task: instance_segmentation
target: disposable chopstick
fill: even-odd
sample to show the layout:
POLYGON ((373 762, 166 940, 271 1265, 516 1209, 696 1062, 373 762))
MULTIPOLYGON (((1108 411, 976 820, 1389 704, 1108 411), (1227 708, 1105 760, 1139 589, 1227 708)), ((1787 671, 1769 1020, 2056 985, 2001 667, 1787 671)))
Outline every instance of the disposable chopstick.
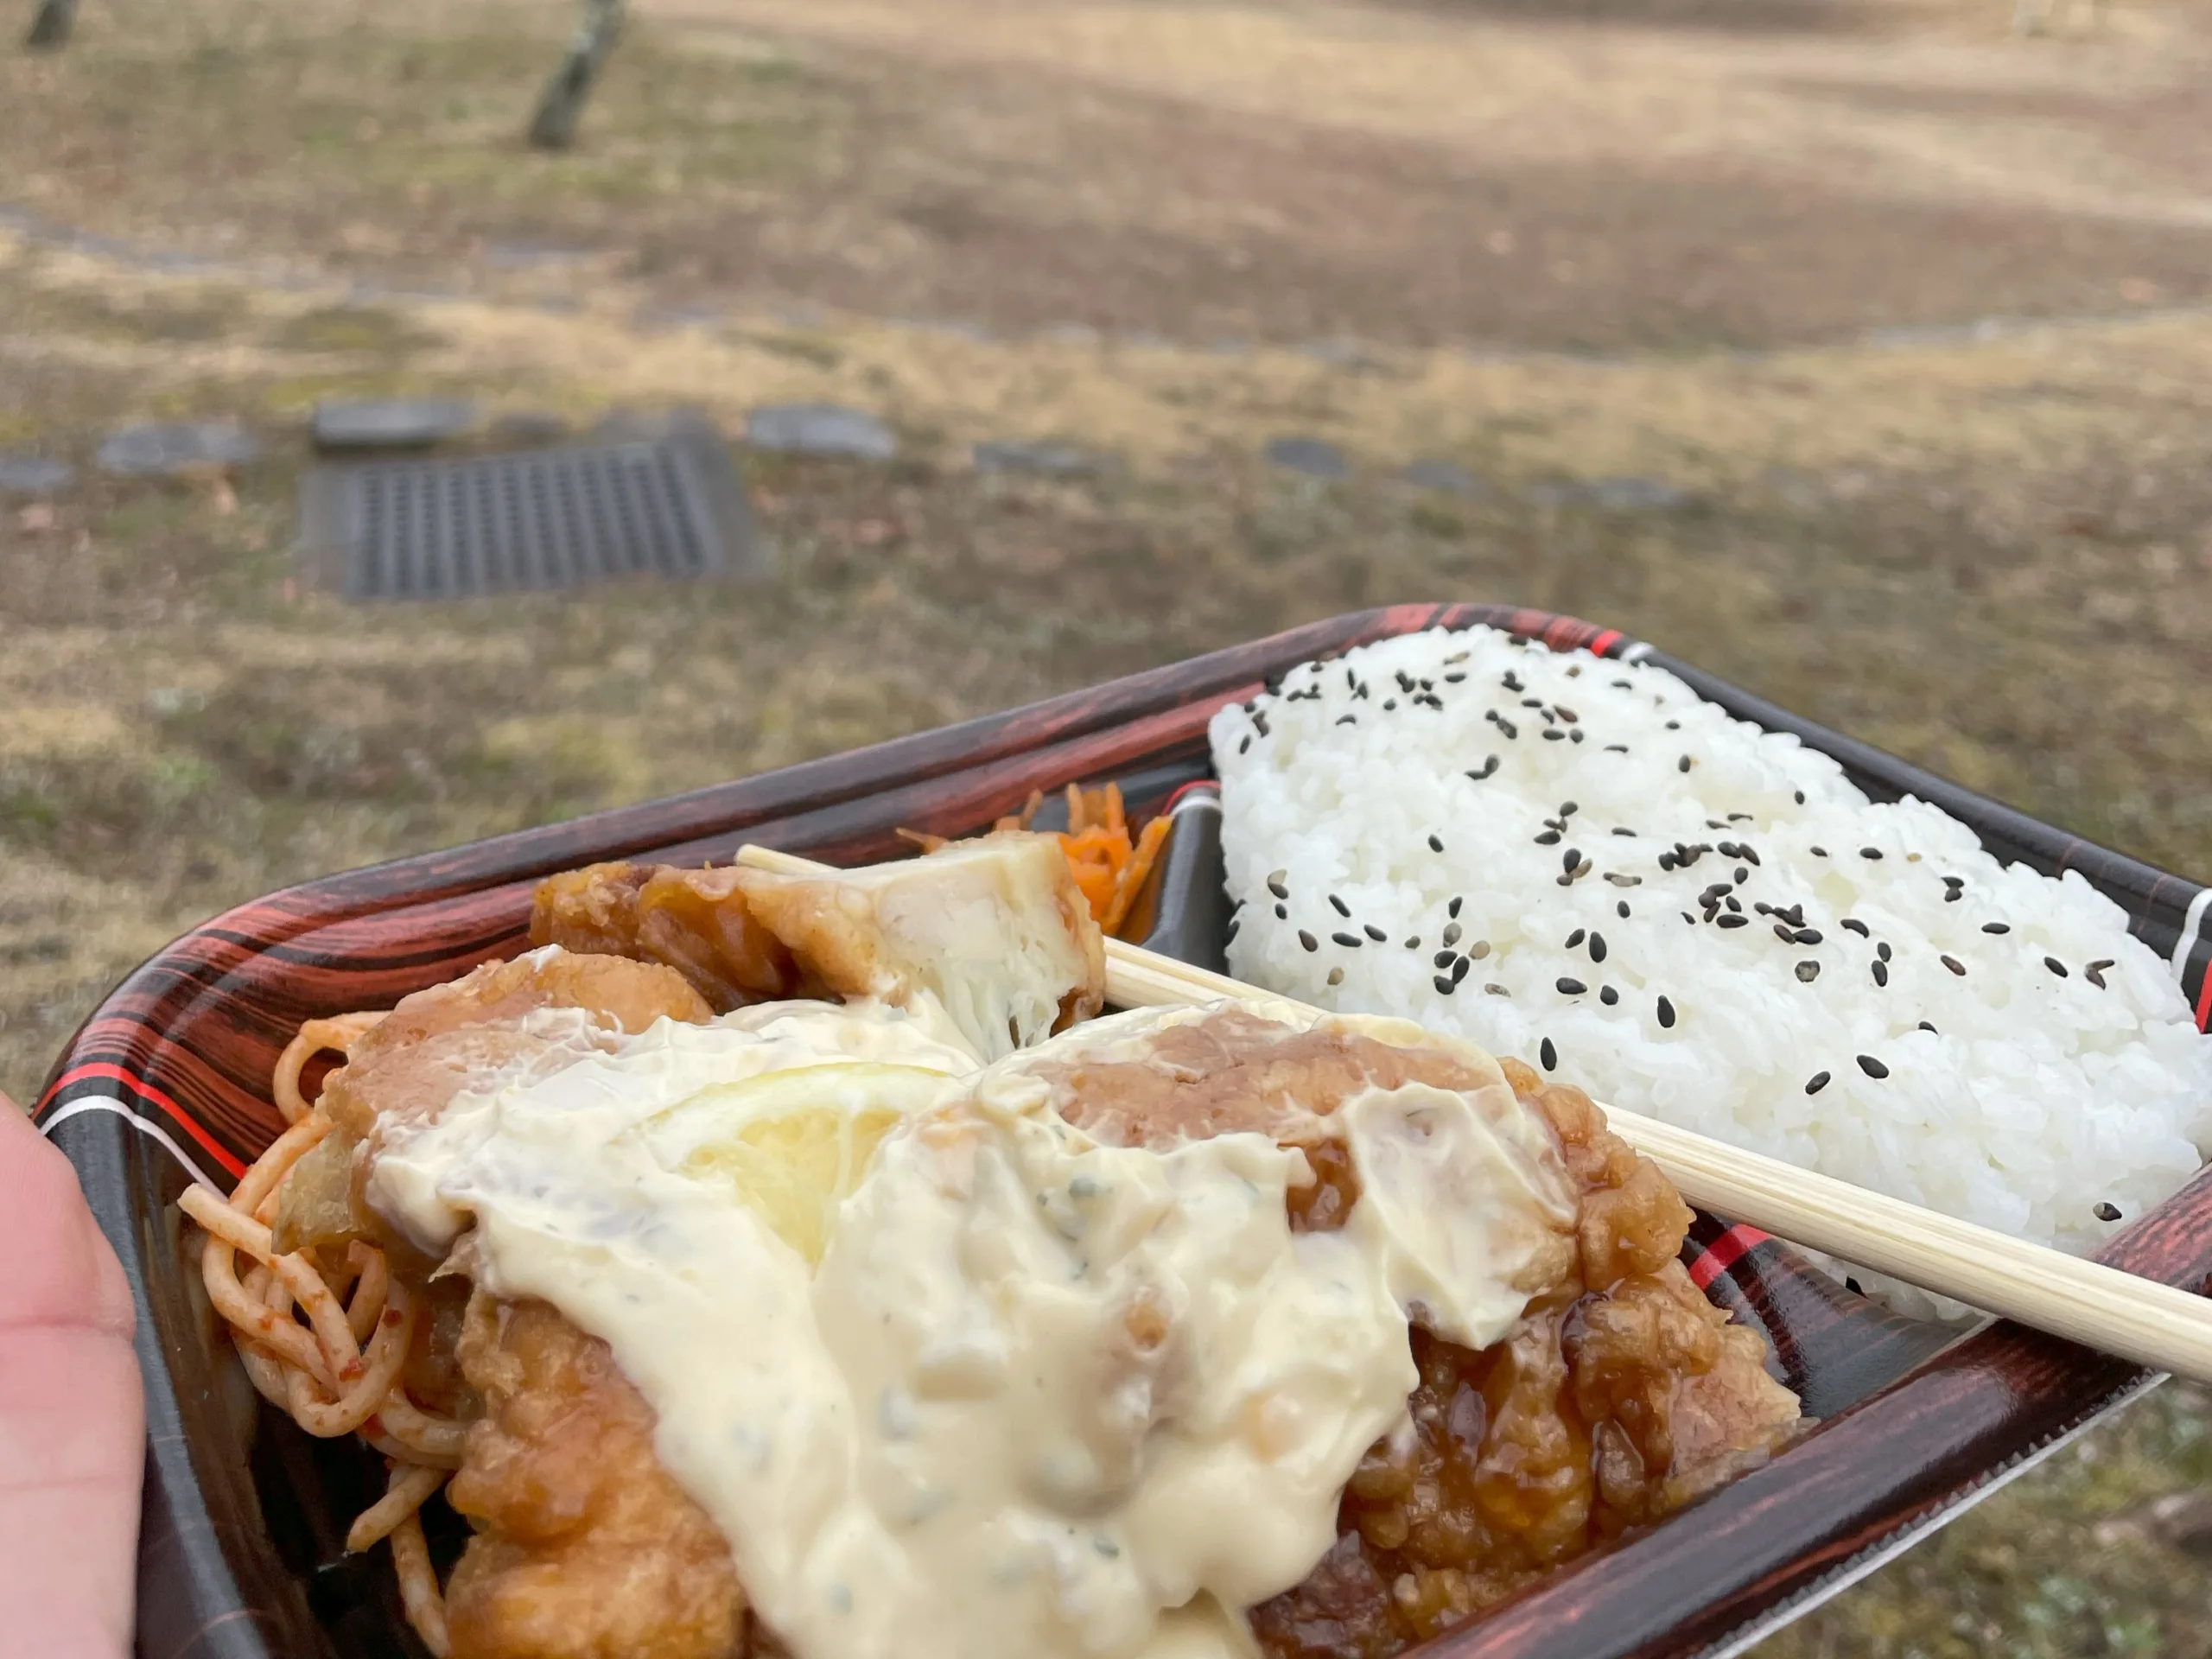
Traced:
MULTIPOLYGON (((2016 1238, 1636 1114, 1606 1105, 1609 1126, 1639 1153, 1653 1160, 1692 1205, 1954 1300, 2158 1370, 2212 1383, 2212 1302, 2188 1292, 2016 1238)), ((1107 1000, 1119 1007, 1186 1005, 1219 1000, 1291 1001, 1256 988, 1110 938, 1106 941, 1107 1000)), ((737 855, 741 863, 789 874, 834 874, 827 866, 749 844, 737 855)))

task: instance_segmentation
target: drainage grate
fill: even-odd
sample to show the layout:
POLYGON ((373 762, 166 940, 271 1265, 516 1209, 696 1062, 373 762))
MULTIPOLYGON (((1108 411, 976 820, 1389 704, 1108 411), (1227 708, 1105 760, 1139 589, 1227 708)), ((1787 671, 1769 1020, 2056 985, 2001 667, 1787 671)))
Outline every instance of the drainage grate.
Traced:
POLYGON ((760 575, 768 570, 768 556, 727 449, 711 423, 694 416, 677 418, 655 439, 451 460, 416 460, 314 467, 302 481, 300 506, 302 556, 314 580, 349 599, 446 599, 480 594, 574 588, 620 579, 760 575))

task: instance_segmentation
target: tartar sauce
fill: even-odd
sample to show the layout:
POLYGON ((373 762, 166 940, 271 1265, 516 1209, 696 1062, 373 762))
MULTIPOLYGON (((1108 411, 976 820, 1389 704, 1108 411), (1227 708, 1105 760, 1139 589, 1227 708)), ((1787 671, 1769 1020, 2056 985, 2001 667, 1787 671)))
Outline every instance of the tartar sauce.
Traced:
MULTIPOLYGON (((1367 1088, 1315 1126, 1347 1145, 1362 1195, 1339 1231, 1293 1232, 1285 1193, 1314 1179, 1304 1153, 1250 1131, 1159 1147, 1100 1145, 1054 1112, 1035 1064, 1064 1046, 1135 1045, 1205 1010, 1119 1015, 985 1067, 961 1028, 918 997, 907 1006, 772 1004, 694 1027, 668 1022, 546 1074, 499 1081, 394 1149, 370 1186, 373 1202, 424 1244, 449 1243, 473 1217, 476 1271, 494 1294, 542 1298, 600 1338, 658 1414, 659 1457, 726 1535, 746 1595, 798 1659, 1213 1659, 1251 1651, 1241 1611, 1300 1581, 1334 1540, 1338 1497, 1368 1446, 1408 1427, 1410 1306, 1440 1333, 1476 1347, 1498 1340, 1524 1309, 1532 1264, 1571 1230, 1575 1209, 1554 1143, 1484 1056, 1457 1045, 1491 1079, 1478 1089, 1367 1088), (721 1156, 772 1113, 890 1122, 861 1168, 845 1170, 823 1248, 809 1251, 721 1156)), ((1433 1041, 1408 1025, 1344 1020, 1386 1041, 1433 1041)))

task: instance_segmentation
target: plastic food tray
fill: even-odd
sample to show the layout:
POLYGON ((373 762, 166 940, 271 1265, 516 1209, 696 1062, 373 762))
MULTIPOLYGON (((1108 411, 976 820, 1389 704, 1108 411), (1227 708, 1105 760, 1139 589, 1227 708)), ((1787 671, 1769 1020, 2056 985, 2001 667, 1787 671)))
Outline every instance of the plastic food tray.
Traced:
MULTIPOLYGON (((1992 851, 2046 872, 2075 868, 2126 909, 2137 934, 2173 964, 2202 1024, 2212 1007, 2205 888, 2082 841, 1777 709, 1611 630, 1539 612, 1466 604, 1395 607, 1349 615, 1001 715, 686 795, 311 882, 243 906, 188 934, 137 970, 98 1010, 62 1055, 38 1109, 39 1123, 71 1159, 131 1282, 148 1399, 149 1439, 139 1570, 138 1650, 146 1659, 418 1658, 385 1554, 345 1555, 345 1525, 382 1486, 378 1459, 352 1440, 312 1440, 256 1396, 214 1327, 174 1203, 193 1170, 226 1185, 281 1126, 265 1090, 273 1060, 303 1019, 391 1002, 524 944, 533 884, 544 874, 613 857, 696 864, 753 840, 847 865, 900 855, 899 827, 963 835, 1071 780, 1121 779, 1135 818, 1174 807, 1178 828, 1146 904, 1154 946, 1217 966, 1226 919, 1205 737, 1210 715, 1298 663, 1390 634, 1484 622, 1555 645, 1659 663, 1735 714, 1832 754, 1876 798, 1920 795, 1972 825, 1992 851)), ((1848 1583, 2156 1380, 2125 1363, 2001 1323, 1967 1336, 1893 1317, 1808 1270, 1780 1243, 1701 1215, 1687 1249, 1692 1274, 1715 1300, 1764 1331, 1776 1366, 1822 1424, 1783 1456, 1669 1521, 1571 1567, 1421 1651, 1427 1659, 1605 1659, 1734 1651, 1848 1583)), ((2139 1274, 2198 1288, 2212 1271, 2212 1178, 2202 1177, 2113 1241, 2103 1259, 2139 1274)), ((449 1561, 465 1533, 436 1502, 425 1512, 434 1550, 449 1561)))

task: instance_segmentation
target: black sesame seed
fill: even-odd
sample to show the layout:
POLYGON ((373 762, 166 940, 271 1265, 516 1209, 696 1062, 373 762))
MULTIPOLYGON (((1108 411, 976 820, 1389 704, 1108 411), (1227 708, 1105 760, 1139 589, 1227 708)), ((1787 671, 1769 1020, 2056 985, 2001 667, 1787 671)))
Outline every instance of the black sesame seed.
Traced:
POLYGON ((1573 710, 1564 705, 1554 704, 1554 710, 1560 719, 1570 724, 1575 724, 1579 720, 1579 715, 1573 710))
POLYGON ((1445 683, 1459 683, 1464 682, 1467 676, 1462 671, 1456 671, 1446 674, 1443 677, 1445 683))
POLYGON ((2101 989, 2107 988, 2102 969, 2116 964, 2113 959, 2101 959, 2088 965, 2083 970, 2084 977, 2101 989))
POLYGON ((1823 936, 1818 929, 1800 927, 1796 933, 1795 943, 1808 946, 1818 945, 1823 942, 1823 936))
POLYGON ((1522 698, 1521 706, 1541 710, 1543 707, 1541 699, 1531 696, 1522 698))
POLYGON ((1678 771, 1683 773, 1688 773, 1692 768, 1693 762, 1690 756, 1684 754, 1678 759, 1678 771))
POLYGON ((1486 982, 1484 990, 1490 995, 1510 997, 1510 993, 1508 988, 1497 982, 1486 982))
POLYGON ((1672 1028, 1675 1023, 1676 1014, 1675 1006, 1666 995, 1662 995, 1658 997, 1656 1003, 1656 1013, 1658 1022, 1662 1028, 1672 1028))
POLYGON ((1871 937, 1870 931, 1866 924, 1853 918, 1846 918, 1841 921, 1840 925, 1864 937, 1871 937))
POLYGON ((1500 758, 1496 755, 1491 755, 1481 768, 1467 772, 1465 775, 1471 780, 1482 781, 1496 772, 1500 764, 1500 758))
POLYGON ((1568 950, 1573 950, 1580 944, 1586 936, 1586 930, 1578 928, 1572 931, 1566 940, 1563 948, 1568 950))
POLYGON ((2101 1201, 2094 1206, 2093 1212, 2099 1220, 2109 1223, 2121 1219, 2121 1211, 2109 1201, 2101 1201))
POLYGON ((1381 707, 1386 711, 1391 711, 1396 709, 1397 702, 1395 698, 1387 698, 1381 707))
POLYGON ((1671 730, 1679 730, 1681 723, 1678 720, 1669 720, 1665 724, 1665 729, 1671 730))
POLYGON ((1455 984, 1465 979, 1470 969, 1470 959, 1463 956, 1456 960, 1450 972, 1451 976, 1455 984))
POLYGON ((1738 865, 1732 872, 1732 880, 1734 883, 1740 886, 1747 882, 1749 876, 1748 868, 1738 865))
POLYGON ((1457 953, 1446 949, 1437 951, 1433 958, 1433 966, 1440 970, 1448 969, 1457 953))
POLYGON ((1886 1078, 1891 1071, 1885 1064, 1875 1057, 1863 1054, 1856 1057, 1858 1065, 1866 1075, 1872 1078, 1878 1080, 1886 1078))
POLYGON ((1940 1034, 1931 1022, 1923 1020, 1918 1023, 1917 1028, 1932 1034, 1940 1034))
POLYGON ((1455 896, 1447 904, 1447 916, 1452 918, 1458 918, 1463 902, 1462 897, 1455 896))
POLYGON ((1611 1007, 1616 1005, 1619 1000, 1619 995, 1616 988, 1609 985, 1601 988, 1599 993, 1599 1000, 1605 1006, 1611 1007))
POLYGON ((1773 930, 1777 937, 1784 944, 1791 944, 1795 942, 1795 931, 1786 925, 1778 923, 1774 925, 1773 930))
MULTIPOLYGON (((1963 976, 1967 971, 1963 964, 1955 957, 1948 954, 1942 954, 1938 958, 1945 967, 1955 976, 1963 976)), ((2053 966, 2056 965, 2053 960, 2047 958, 2047 962, 2051 962, 2053 966)))
POLYGON ((1563 741, 1567 735, 1566 732, 1555 727, 1547 727, 1541 734, 1545 741, 1563 741))
POLYGON ((1363 942, 1359 936, 1343 931, 1338 931, 1331 935, 1332 941, 1340 946, 1350 948, 1358 948, 1363 942))
POLYGON ((1582 981, 1568 976, 1560 976, 1555 982, 1555 987, 1562 995, 1574 996, 1586 994, 1587 988, 1582 981))
POLYGON ((1300 930, 1298 936, 1300 944, 1305 950, 1309 952, 1318 951, 1319 943, 1314 935, 1309 931, 1300 930))
MULTIPOLYGON (((1615 872, 1607 872, 1605 878, 1609 883, 1618 887, 1630 887, 1641 885, 1642 878, 1639 876, 1615 872)), ((1623 913, 1626 913, 1624 905, 1623 913)))
POLYGON ((1749 918, 1739 912, 1731 912, 1720 914, 1717 918, 1717 925, 1723 929, 1740 928, 1749 925, 1749 918))
POLYGON ((1287 920, 1287 905, 1279 902, 1274 907, 1275 916, 1278 920, 1287 920))
POLYGON ((1805 1084, 1805 1093, 1809 1096, 1817 1094, 1825 1087, 1831 1079, 1831 1074, 1824 1070, 1813 1075, 1805 1084))
POLYGON ((1433 833, 1427 837, 1427 844, 1433 852, 1441 854, 1444 849, 1440 837, 1433 833))
POLYGON ((1384 930, 1372 924, 1363 925, 1363 931, 1370 939, 1378 943, 1385 942, 1388 937, 1384 930))
POLYGON ((1553 1040, 1548 1037, 1541 1040, 1540 1047, 1540 1058, 1542 1066, 1548 1071, 1555 1070, 1557 1064, 1557 1052, 1553 1040))
POLYGON ((1416 935, 1408 937, 1404 943, 1404 948, 1409 950, 1419 949, 1421 943, 1420 936, 1416 935))
POLYGON ((1629 837, 1633 838, 1636 834, 1635 830, 1624 827, 1616 826, 1612 828, 1610 833, 1616 836, 1629 837))
POLYGON ((1629 904, 1625 899, 1618 901, 1616 908, 1618 916, 1624 919, 1629 919, 1632 913, 1629 904))
POLYGON ((2001 936, 2010 932, 2009 925, 2000 922, 1990 922, 1983 925, 1981 930, 1986 934, 2001 936))
POLYGON ((1872 973, 1874 982, 1878 987, 1886 987, 1889 977, 1887 964, 1878 959, 1872 965, 1872 973))
MULTIPOLYGON (((1891 946, 1885 941, 1877 943, 1876 947, 1877 954, 1880 959, 1885 963, 1892 959, 1891 946)), ((1865 932, 1863 926, 1859 931, 1865 932)))
POLYGON ((2055 957, 2047 956, 2044 959, 2044 964, 2052 973, 2060 977, 2066 977, 2069 972, 2063 963, 2055 957))
POLYGON ((1818 845, 1812 845, 1809 849, 1815 855, 1825 858, 1830 856, 1826 849, 1818 845))
POLYGON ((1881 850, 1873 847, 1869 846, 1859 849, 1859 854, 1862 858, 1871 861, 1880 861, 1884 855, 1881 850))
POLYGON ((1945 895, 1945 902, 1958 902, 1962 897, 1962 889, 1956 887, 1947 888, 1945 895))
POLYGON ((1455 982, 1446 975, 1439 974, 1433 981, 1434 988, 1439 994, 1444 995, 1450 995, 1455 988, 1455 982))
POLYGON ((1582 854, 1579 849, 1570 847, 1562 855, 1562 869, 1572 874, 1582 861, 1582 854))
POLYGON ((1605 752, 1616 753, 1624 754, 1630 752, 1626 745, 1611 744, 1605 747, 1605 752))
POLYGON ((1267 878, 1266 886, 1277 899, 1287 899, 1287 870, 1278 869, 1267 878))
POLYGON ((1329 894, 1328 902, 1340 915, 1348 918, 1351 913, 1347 904, 1338 894, 1329 894))
POLYGON ((1502 734, 1510 740, 1517 740, 1517 728, 1510 722, 1502 718, 1498 718, 1496 722, 1502 734))
POLYGON ((1794 791, 1794 799, 1796 804, 1802 806, 1806 803, 1805 792, 1801 790, 1794 791))
POLYGON ((1589 953, 1593 963, 1602 963, 1607 958, 1608 948, 1602 935, 1593 931, 1590 938, 1589 953))
POLYGON ((1346 714, 1338 717, 1333 724, 1339 725, 1356 725, 1357 721, 1355 715, 1346 714))
POLYGON ((1242 755, 1249 752, 1253 741, 1252 737, 1248 734, 1242 739, 1238 747, 1238 753, 1242 755))
POLYGON ((1534 839, 1535 844, 1544 846, 1557 845, 1562 838, 1560 831, 1548 830, 1538 834, 1534 839))
POLYGON ((1442 932, 1441 937, 1442 943, 1447 946, 1456 945, 1461 937, 1462 930, 1457 922, 1447 923, 1442 932))
POLYGON ((1663 871, 1671 871, 1676 868, 1679 861, 1672 852, 1662 852, 1658 856, 1657 861, 1660 868, 1663 871))
POLYGON ((1816 980, 1821 970, 1821 963, 1816 960, 1808 959, 1796 963, 1795 969, 1796 976, 1801 982, 1810 983, 1816 980))

